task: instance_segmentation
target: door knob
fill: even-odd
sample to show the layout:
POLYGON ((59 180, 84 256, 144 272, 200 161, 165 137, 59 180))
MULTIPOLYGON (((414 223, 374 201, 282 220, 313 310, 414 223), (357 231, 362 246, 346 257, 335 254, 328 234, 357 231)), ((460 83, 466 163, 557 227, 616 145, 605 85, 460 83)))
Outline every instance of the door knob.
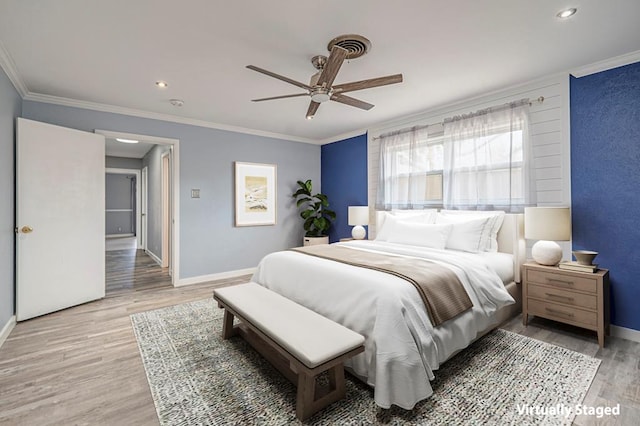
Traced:
POLYGON ((33 228, 29 226, 24 226, 21 228, 21 232, 26 234, 27 233, 31 233, 33 230, 33 228))

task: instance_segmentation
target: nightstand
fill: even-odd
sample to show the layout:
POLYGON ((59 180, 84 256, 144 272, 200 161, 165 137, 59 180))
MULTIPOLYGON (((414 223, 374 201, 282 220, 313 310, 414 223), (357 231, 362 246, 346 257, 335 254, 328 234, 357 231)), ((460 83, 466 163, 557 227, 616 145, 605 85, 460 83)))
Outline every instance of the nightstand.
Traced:
POLYGON ((596 331, 600 347, 604 346, 605 334, 609 335, 610 314, 609 291, 609 275, 607 269, 600 269, 594 273, 590 273, 564 270, 554 266, 545 266, 534 263, 525 263, 523 267, 523 325, 527 325, 529 314, 596 331))

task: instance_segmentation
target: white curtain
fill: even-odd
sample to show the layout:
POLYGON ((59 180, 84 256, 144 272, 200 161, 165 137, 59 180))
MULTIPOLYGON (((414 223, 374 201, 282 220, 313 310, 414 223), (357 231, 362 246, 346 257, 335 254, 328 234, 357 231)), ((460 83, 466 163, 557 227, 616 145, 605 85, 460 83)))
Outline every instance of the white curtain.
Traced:
POLYGON ((380 138, 379 180, 377 190, 376 209, 380 210, 401 209, 415 209, 423 208, 428 199, 429 185, 433 186, 427 173, 434 165, 434 155, 433 150, 428 143, 428 127, 416 127, 409 129, 383 135, 380 138))
POLYGON ((444 139, 443 202, 445 207, 449 209, 478 210, 503 210, 511 212, 522 212, 525 206, 535 204, 535 181, 533 174, 531 149, 529 139, 529 103, 527 99, 518 102, 448 119, 444 122, 444 139))

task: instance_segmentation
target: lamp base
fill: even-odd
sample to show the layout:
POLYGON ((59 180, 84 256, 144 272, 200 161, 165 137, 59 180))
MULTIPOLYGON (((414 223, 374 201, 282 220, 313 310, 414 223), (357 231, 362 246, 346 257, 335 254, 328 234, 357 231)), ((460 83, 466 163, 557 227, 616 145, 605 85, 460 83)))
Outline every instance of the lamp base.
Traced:
POLYGON ((562 249, 559 244, 553 241, 540 240, 533 245, 532 250, 532 257, 538 264, 552 266, 558 264, 562 258, 562 249))
POLYGON ((359 225, 356 225, 352 230, 352 237, 356 240, 360 240, 364 239, 366 235, 366 231, 363 226, 359 225))

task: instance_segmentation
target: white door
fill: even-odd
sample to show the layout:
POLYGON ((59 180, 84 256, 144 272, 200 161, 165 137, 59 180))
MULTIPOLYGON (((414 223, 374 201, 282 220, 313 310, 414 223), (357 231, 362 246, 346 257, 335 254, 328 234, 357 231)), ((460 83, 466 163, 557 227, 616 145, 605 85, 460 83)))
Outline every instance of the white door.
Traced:
POLYGON ((20 321, 104 297, 105 293, 105 167, 104 136, 18 118, 17 124, 16 175, 16 291, 16 318, 20 321))

